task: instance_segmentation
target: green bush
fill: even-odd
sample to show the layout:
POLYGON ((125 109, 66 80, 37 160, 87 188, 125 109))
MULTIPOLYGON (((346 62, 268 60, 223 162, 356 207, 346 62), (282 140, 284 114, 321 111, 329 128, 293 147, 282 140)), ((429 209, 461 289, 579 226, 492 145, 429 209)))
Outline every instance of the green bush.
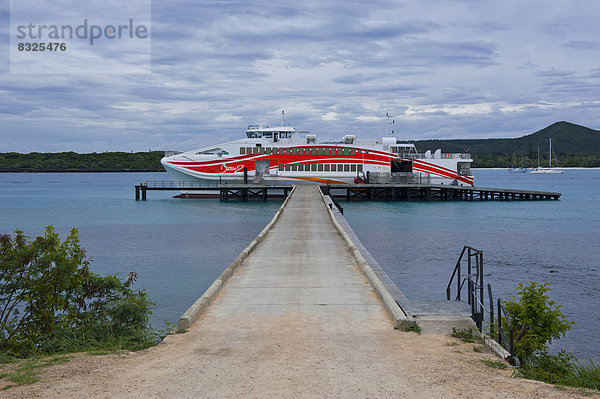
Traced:
MULTIPOLYGON (((536 352, 545 352, 551 342, 563 336, 575 325, 574 321, 567 320, 560 310, 560 306, 550 299, 547 293, 550 289, 550 283, 537 284, 535 281, 526 286, 521 282, 516 290, 517 294, 512 300, 504 303, 505 308, 515 332, 513 347, 513 354, 524 360, 531 358, 536 352)), ((504 329, 508 332, 508 326, 504 321, 504 329)))
POLYGON ((148 318, 152 305, 145 292, 131 290, 131 285, 137 277, 133 272, 125 282, 114 276, 99 276, 91 272, 85 251, 79 244, 77 229, 73 229, 63 242, 52 227, 48 226, 44 235, 29 241, 21 231, 16 231, 14 238, 7 234, 0 236, 0 353, 24 357, 39 353, 94 349, 107 346, 137 349, 149 346, 158 338, 148 324, 148 318))

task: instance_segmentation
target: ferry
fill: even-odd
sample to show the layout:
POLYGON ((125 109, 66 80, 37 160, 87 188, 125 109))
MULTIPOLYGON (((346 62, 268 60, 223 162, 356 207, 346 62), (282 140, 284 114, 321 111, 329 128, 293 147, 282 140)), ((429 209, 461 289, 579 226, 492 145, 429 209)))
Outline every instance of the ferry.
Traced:
MULTIPOLYGON (((351 184, 356 183, 429 184, 474 185, 471 170, 472 159, 469 153, 442 153, 440 149, 418 153, 414 144, 403 142, 392 136, 385 136, 378 140, 364 141, 358 139, 353 135, 346 135, 337 141, 317 141, 317 136, 307 131, 298 131, 282 122, 282 126, 249 125, 245 132, 246 138, 181 153, 166 154, 161 162, 173 181, 180 182, 183 189, 188 184, 240 184, 244 183, 273 185, 284 184, 351 184)), ((203 196, 197 191, 188 193, 195 196, 203 196)))

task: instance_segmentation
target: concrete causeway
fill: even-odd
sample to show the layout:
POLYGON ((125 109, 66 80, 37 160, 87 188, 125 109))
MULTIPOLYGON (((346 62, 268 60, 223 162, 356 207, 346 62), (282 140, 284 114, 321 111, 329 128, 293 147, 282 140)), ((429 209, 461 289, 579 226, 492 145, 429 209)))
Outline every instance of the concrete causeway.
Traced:
POLYGON ((140 352, 125 352, 104 356, 77 355, 69 361, 43 370, 42 382, 13 388, 3 393, 8 398, 38 397, 53 398, 303 398, 494 398, 498 397, 567 398, 570 394, 539 383, 511 378, 511 370, 490 369, 481 361, 498 361, 498 357, 478 344, 463 343, 444 334, 420 335, 393 329, 400 316, 378 286, 389 283, 373 279, 373 272, 343 230, 339 230, 316 186, 298 186, 275 218, 180 320, 187 328, 185 333, 169 335, 161 344, 140 352))
POLYGON ((382 305, 356 265, 356 261, 346 244, 336 230, 315 185, 297 187, 281 215, 264 239, 241 265, 225 287, 222 297, 211 306, 210 313, 215 316, 248 313, 267 315, 277 315, 289 312, 294 312, 321 317, 325 320, 338 318, 363 320, 380 315, 383 309, 382 305))

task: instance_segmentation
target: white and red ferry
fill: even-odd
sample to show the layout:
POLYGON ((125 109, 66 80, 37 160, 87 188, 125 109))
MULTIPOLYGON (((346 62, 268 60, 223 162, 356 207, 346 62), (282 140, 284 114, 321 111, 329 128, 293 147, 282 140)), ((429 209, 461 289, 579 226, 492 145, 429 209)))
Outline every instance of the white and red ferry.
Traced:
POLYGON ((440 149, 418 153, 414 144, 402 143, 394 137, 388 136, 372 141, 361 141, 353 135, 345 135, 341 140, 317 142, 316 135, 287 126, 274 127, 257 125, 251 125, 246 129, 246 138, 164 157, 161 162, 173 180, 179 182, 194 182, 218 184, 243 183, 245 172, 249 183, 260 184, 294 184, 305 183, 328 184, 344 184, 368 181, 372 183, 405 183, 473 185, 473 177, 471 173, 471 155, 466 153, 442 153, 440 149))

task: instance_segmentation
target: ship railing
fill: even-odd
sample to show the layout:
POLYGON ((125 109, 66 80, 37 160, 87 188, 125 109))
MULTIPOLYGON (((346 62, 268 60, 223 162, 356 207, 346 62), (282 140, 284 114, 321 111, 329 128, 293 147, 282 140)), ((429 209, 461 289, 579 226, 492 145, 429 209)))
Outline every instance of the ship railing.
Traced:
POLYGON ((205 188, 218 187, 219 183, 217 182, 188 181, 149 181, 141 184, 149 188, 179 188, 183 189, 188 188, 205 188))
POLYGON ((164 151, 164 157, 168 157, 176 155, 183 153, 182 151, 164 151))
POLYGON ((175 189, 192 189, 211 188, 215 188, 225 186, 238 186, 246 184, 242 180, 238 181, 230 181, 222 182, 218 180, 214 181, 148 181, 140 184, 143 186, 150 188, 175 189))
POLYGON ((442 153, 440 157, 441 158, 434 158, 434 153, 427 157, 424 153, 420 153, 418 154, 411 154, 407 157, 409 158, 418 159, 471 159, 471 154, 469 153, 442 153))

